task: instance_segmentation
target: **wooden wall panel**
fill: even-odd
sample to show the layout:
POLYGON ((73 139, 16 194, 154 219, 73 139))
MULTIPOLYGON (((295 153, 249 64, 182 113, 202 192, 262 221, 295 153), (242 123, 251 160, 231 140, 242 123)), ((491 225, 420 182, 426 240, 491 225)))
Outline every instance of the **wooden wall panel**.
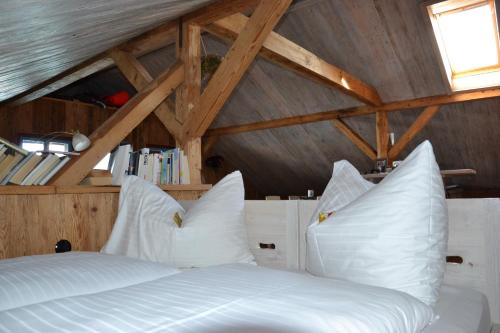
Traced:
MULTIPOLYGON (((57 240, 66 239, 70 241, 74 250, 83 251, 99 251, 109 237, 117 214, 119 193, 75 193, 71 194, 45 194, 0 195, 0 259, 29 255, 53 253, 57 240)), ((169 191, 168 193, 178 200, 192 200, 200 197, 205 191, 169 191)))
MULTIPOLYGON (((44 98, 13 108, 0 108, 0 136, 13 142, 18 143, 21 135, 44 135, 52 132, 63 131, 71 131, 78 130, 82 133, 88 135, 92 132, 110 116, 112 115, 115 109, 111 108, 103 108, 94 105, 72 101, 67 101, 48 98, 44 98)), ((127 137, 126 141, 132 144, 135 150, 147 146, 175 146, 175 141, 158 120, 153 116, 149 116, 127 137)))

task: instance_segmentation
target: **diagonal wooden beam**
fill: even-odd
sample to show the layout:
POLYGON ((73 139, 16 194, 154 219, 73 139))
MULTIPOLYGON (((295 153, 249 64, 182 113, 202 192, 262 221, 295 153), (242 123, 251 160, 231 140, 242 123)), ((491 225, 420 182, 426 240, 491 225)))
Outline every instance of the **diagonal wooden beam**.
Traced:
POLYGON ((186 137, 202 137, 222 107, 237 85, 243 75, 255 58, 266 38, 278 22, 290 4, 292 0, 262 0, 228 52, 207 86, 200 99, 200 107, 198 112, 192 115, 186 125, 185 129, 186 137))
MULTIPOLYGON (((139 91, 143 89, 151 82, 153 81, 153 78, 143 65, 131 54, 118 49, 116 49, 109 53, 118 68, 131 84, 139 91)), ((155 109, 154 113, 167 130, 177 139, 182 134, 182 125, 177 120, 173 108, 168 104, 168 100, 166 100, 155 109)))
POLYGON ((377 111, 394 112, 407 110, 435 105, 443 105, 461 103, 496 98, 500 97, 500 88, 487 88, 468 92, 463 92, 447 95, 433 96, 409 100, 399 101, 385 104, 379 107, 365 106, 327 111, 263 121, 211 129, 206 132, 205 136, 221 136, 260 130, 278 128, 316 122, 329 121, 333 119, 362 116, 377 113, 377 111))
POLYGON ((349 126, 341 119, 332 119, 332 124, 338 129, 354 144, 367 156, 372 160, 377 160, 377 153, 368 142, 364 139, 349 126))
MULTIPOLYGON (((110 57, 108 51, 105 51, 74 66, 51 78, 42 82, 34 87, 0 104, 10 107, 20 105, 31 101, 49 94, 79 80, 96 73, 113 65, 113 61, 110 57)), ((149 31, 121 44, 115 47, 132 53, 136 58, 175 42, 178 21, 174 20, 160 25, 149 31)))
MULTIPOLYGON (((382 102, 376 90, 356 77, 337 67, 328 63, 311 52, 305 49, 275 32, 271 32, 264 42, 259 55, 285 68, 293 71, 305 77, 338 89, 343 92, 369 105, 374 105, 379 106, 382 102)), ((217 21, 203 28, 210 33, 228 42, 235 40, 244 28, 249 19, 244 14, 236 14, 217 21)))
POLYGON ((408 129, 394 145, 389 152, 389 159, 393 160, 396 159, 403 150, 408 144, 427 124, 434 116, 439 111, 440 107, 438 106, 429 106, 421 113, 408 129))
POLYGON ((182 63, 177 63, 170 69, 160 75, 143 89, 126 104, 118 110, 91 134, 89 138, 92 142, 91 146, 77 157, 73 157, 71 161, 60 171, 50 183, 50 185, 77 185, 88 173, 95 165, 100 160, 112 149, 116 146, 160 104, 163 100, 171 94, 184 78, 184 67, 182 63))

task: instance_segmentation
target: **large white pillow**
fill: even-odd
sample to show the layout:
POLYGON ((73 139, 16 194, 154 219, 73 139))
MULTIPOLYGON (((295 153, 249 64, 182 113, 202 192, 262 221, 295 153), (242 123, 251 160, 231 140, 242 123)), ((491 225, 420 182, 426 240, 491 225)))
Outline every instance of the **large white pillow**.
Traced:
POLYGON ((365 180, 356 168, 346 160, 341 160, 334 163, 332 176, 325 189, 312 216, 309 225, 317 221, 320 213, 335 212, 348 204, 370 189, 375 186, 372 182, 365 180))
POLYGON ((120 194, 120 203, 118 215, 111 236, 101 252, 150 260, 174 265, 180 268, 200 267, 232 263, 250 263, 255 260, 249 249, 246 228, 244 221, 244 188, 241 173, 237 171, 228 175, 206 193, 186 211, 170 196, 157 187, 146 181, 134 176, 125 177, 120 194), (176 225, 173 218, 177 212, 183 220, 181 229, 176 225))
POLYGON ((426 140, 410 154, 402 164, 377 185, 343 208, 337 211, 335 215, 321 223, 312 224, 307 230, 307 253, 306 268, 312 274, 327 277, 339 278, 365 284, 400 290, 416 297, 427 304, 432 305, 437 301, 444 273, 447 242, 447 209, 442 179, 430 143, 426 140))
POLYGON ((241 172, 237 171, 226 176, 189 208, 183 218, 182 228, 175 228, 176 234, 174 252, 174 259, 176 267, 199 267, 229 263, 249 263, 255 260, 249 249, 246 228, 244 217, 244 187, 241 172))

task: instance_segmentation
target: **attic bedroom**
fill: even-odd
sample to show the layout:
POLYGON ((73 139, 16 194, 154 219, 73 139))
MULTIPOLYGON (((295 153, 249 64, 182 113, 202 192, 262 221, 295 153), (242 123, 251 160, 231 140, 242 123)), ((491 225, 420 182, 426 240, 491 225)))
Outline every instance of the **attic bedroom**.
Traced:
POLYGON ((317 332, 500 333, 500 143, 498 139, 500 88, 500 44, 496 0, 188 0, 64 0, 28 1, 2 0, 0 10, 0 332, 317 332))

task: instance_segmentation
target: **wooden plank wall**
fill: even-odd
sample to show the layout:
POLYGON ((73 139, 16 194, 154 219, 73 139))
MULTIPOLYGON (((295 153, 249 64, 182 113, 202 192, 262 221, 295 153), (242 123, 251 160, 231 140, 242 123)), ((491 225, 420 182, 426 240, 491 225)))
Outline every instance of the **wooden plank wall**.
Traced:
MULTIPOLYGON (((40 99, 17 107, 9 108, 0 108, 0 136, 10 141, 18 143, 21 135, 33 134, 38 135, 44 135, 53 132, 78 130, 85 135, 89 135, 113 113, 116 109, 110 108, 105 109, 95 105, 72 101, 67 101, 49 98, 42 98, 40 99)), ((132 144, 135 150, 147 146, 175 146, 175 141, 158 120, 153 115, 149 115, 127 138, 127 142, 132 144)))
MULTIPOLYGON (((119 193, 76 193, 74 194, 62 194, 36 195, 32 194, 18 195, 0 195, 0 259, 37 254, 53 253, 57 240, 66 239, 70 241, 74 250, 85 251, 99 251, 109 236, 118 210, 119 193)), ((169 191, 168 193, 178 200, 191 200, 199 198, 205 191, 169 191)))

